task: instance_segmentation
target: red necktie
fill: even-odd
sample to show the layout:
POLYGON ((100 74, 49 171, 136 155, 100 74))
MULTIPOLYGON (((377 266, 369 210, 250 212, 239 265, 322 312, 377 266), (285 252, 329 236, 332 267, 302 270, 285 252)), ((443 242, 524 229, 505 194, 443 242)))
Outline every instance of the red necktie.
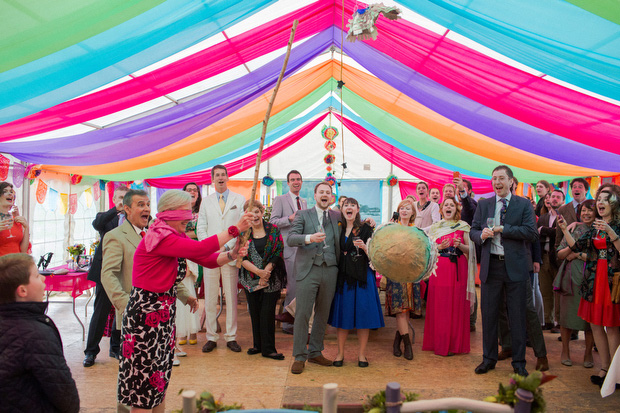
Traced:
POLYGON ((299 196, 296 197, 296 198, 298 210, 302 210, 302 209, 299 196))
POLYGON ((143 239, 145 237, 146 233, 143 229, 140 233, 140 235, 143 239))

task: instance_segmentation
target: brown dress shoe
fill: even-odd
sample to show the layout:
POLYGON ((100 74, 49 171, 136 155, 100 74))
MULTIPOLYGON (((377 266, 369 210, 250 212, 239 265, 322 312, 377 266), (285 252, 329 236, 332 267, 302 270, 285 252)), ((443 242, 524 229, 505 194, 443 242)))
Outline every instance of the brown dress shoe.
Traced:
POLYGON ((510 349, 506 349, 508 350, 501 350, 498 355, 498 360, 504 360, 508 359, 512 357, 512 350, 510 349))
POLYGON ((309 362, 321 365, 322 366, 332 366, 333 362, 332 360, 329 360, 322 355, 320 355, 313 358, 309 358, 308 361, 309 362))
POLYGON ((305 362, 303 361, 301 361, 295 360, 292 365, 291 369, 291 373, 294 374, 301 374, 303 371, 305 366, 305 362))
POLYGON ((210 352, 213 350, 217 347, 217 343, 213 341, 207 341, 207 342, 202 348, 202 352, 210 352))
POLYGON ((548 360, 546 356, 542 357, 538 357, 537 360, 536 366, 536 370, 544 371, 548 371, 549 369, 549 365, 548 360))
POLYGON ((231 341, 227 342, 227 346, 231 351, 236 352, 241 352, 241 348, 237 342, 233 340, 234 341, 231 341))

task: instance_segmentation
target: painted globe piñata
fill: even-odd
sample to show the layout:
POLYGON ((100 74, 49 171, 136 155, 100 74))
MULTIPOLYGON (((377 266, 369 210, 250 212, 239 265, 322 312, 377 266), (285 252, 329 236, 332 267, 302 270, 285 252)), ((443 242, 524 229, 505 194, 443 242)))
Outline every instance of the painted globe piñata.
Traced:
POLYGON ((396 282, 417 282, 428 278, 435 269, 438 256, 437 249, 423 231, 413 226, 409 227, 393 223, 389 223, 381 226, 375 231, 369 245, 369 256, 373 266, 379 274, 383 275, 396 282))

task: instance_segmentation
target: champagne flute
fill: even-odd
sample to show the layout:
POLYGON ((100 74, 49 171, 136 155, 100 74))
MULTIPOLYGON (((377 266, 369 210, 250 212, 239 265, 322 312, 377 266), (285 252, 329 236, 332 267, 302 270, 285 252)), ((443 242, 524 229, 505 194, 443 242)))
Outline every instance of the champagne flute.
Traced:
POLYGON ((14 225, 14 217, 13 215, 16 210, 14 204, 9 211, 9 213, 11 216, 11 221, 9 229, 9 234, 11 234, 7 237, 5 238, 15 238, 15 237, 12 233, 12 229, 14 225))
POLYGON ((493 217, 488 217, 486 223, 488 228, 492 230, 494 230, 493 229, 495 225, 495 218, 493 217))
POLYGON ((352 260, 356 262, 360 255, 359 251, 359 248, 356 244, 355 246, 355 242, 361 239, 359 236, 353 236, 352 240, 356 249, 356 254, 352 256, 352 260))
MULTIPOLYGON (((319 225, 317 229, 318 232, 325 234, 325 230, 323 225, 320 222, 319 225)), ((325 241, 325 240, 322 242, 323 244, 322 250, 318 250, 320 251, 318 253, 319 255, 323 254, 323 250, 327 249, 327 247, 325 241)))

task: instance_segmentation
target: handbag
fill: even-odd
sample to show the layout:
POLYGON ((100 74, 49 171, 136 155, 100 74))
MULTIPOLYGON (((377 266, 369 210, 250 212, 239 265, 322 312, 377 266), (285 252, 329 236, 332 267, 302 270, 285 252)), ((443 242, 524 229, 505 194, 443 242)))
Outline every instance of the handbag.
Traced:
POLYGON ((613 275, 612 284, 611 299, 612 303, 616 303, 616 304, 620 303, 620 272, 615 272, 613 275))
POLYGON ((573 285, 571 277, 571 266, 569 261, 563 260, 560 266, 557 274, 553 282, 553 290, 563 295, 573 296, 573 285))

